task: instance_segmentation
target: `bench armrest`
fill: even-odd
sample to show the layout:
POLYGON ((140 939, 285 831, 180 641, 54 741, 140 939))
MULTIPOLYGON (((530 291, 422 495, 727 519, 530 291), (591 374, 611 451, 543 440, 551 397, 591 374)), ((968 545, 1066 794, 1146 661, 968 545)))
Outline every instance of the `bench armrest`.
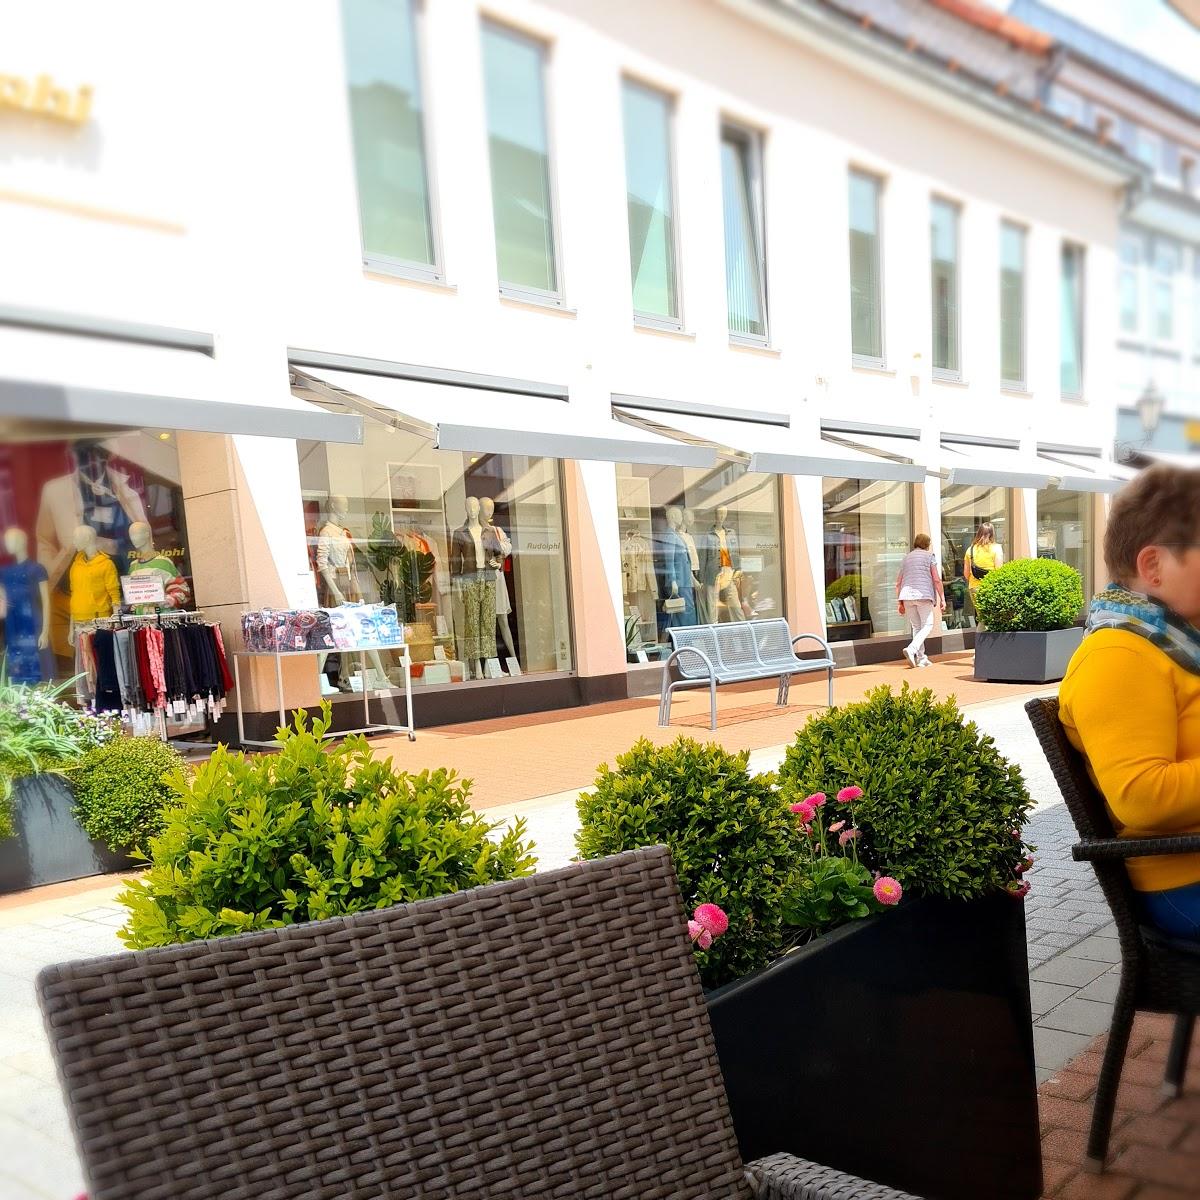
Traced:
POLYGON ((1200 833, 1158 837, 1098 839, 1086 841, 1072 846, 1072 857, 1077 861, 1109 861, 1154 855, 1164 855, 1190 853, 1200 853, 1200 833))
POLYGON ((826 657, 832 664, 833 656, 829 643, 818 635, 809 633, 803 633, 794 636, 791 640, 791 644, 794 652, 797 642, 805 639, 817 641, 823 649, 826 657))
POLYGON ((744 1171, 757 1200, 920 1200, 920 1198, 882 1185, 870 1183, 836 1170, 786 1154, 780 1153, 751 1162, 744 1171))
POLYGON ((664 673, 669 674, 671 663, 684 654, 694 654, 702 660, 710 677, 715 679, 716 675, 714 666, 710 658, 698 648, 693 646, 684 646, 672 651, 664 663, 664 673))

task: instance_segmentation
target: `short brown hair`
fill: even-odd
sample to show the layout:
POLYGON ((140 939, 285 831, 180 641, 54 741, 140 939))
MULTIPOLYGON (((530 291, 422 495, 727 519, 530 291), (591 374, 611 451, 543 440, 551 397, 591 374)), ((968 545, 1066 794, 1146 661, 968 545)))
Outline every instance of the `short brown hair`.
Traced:
POLYGON ((931 543, 930 535, 923 533, 918 533, 913 540, 913 548, 923 550, 928 549, 931 543))
POLYGON ((1200 541, 1200 470, 1164 465, 1148 468, 1122 488, 1113 500, 1104 539, 1104 556, 1110 574, 1117 582, 1128 585, 1137 577, 1137 555, 1148 545, 1180 545, 1200 541))

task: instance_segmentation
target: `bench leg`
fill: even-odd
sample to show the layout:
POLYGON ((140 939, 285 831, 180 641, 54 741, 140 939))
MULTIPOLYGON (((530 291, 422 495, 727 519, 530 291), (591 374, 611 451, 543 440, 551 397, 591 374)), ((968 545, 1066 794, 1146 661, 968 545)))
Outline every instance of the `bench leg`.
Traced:
POLYGON ((716 686, 716 679, 710 679, 710 711, 711 715, 710 722, 710 729, 715 732, 717 728, 716 686))
POLYGON ((660 706, 659 710, 658 723, 660 727, 668 727, 670 722, 671 689, 668 683, 664 682, 663 690, 660 699, 660 706))
POLYGON ((834 705, 833 680, 833 668, 829 667, 827 670, 828 708, 832 708, 834 705))
POLYGON ((782 675, 780 678, 779 687, 776 702, 777 706, 787 706, 790 689, 790 675, 782 675))

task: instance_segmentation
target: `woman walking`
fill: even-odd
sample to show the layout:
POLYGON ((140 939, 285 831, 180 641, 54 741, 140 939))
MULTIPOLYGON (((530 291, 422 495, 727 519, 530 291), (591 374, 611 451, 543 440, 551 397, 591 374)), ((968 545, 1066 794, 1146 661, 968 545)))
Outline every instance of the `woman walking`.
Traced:
POLYGON ((965 555, 964 567, 972 609, 974 609, 974 596, 983 578, 1003 564, 1004 559, 1002 546, 996 542, 993 523, 984 521, 978 526, 973 542, 965 555))
POLYGON ((913 548, 902 561, 896 583, 898 611, 907 618, 912 634, 911 642, 901 651, 911 667, 925 667, 931 665, 923 646, 932 629, 935 604, 941 612, 945 612, 945 596, 935 555, 930 551, 931 538, 926 534, 917 534, 913 542, 913 548))

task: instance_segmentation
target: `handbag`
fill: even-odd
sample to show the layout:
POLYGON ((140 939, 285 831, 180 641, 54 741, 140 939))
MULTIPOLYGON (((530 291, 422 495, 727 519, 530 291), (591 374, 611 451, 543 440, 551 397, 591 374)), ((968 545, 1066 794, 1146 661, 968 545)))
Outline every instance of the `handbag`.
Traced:
POLYGON ((977 580, 981 580, 987 576, 993 568, 981 568, 976 565, 974 560, 973 553, 969 552, 966 560, 969 571, 970 578, 977 580))
POLYGON ((686 606, 684 598, 680 596, 672 596, 663 601, 662 609, 664 613, 676 613, 684 611, 686 606))

